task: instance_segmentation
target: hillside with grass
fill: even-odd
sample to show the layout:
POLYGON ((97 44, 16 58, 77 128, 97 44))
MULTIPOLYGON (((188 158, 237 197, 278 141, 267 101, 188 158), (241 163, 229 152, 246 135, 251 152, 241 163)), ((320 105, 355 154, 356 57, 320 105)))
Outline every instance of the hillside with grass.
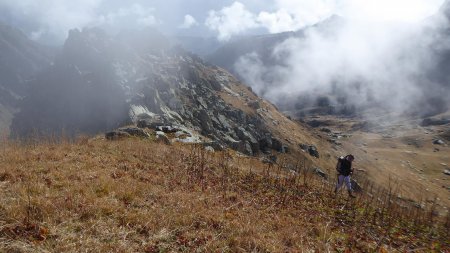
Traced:
POLYGON ((117 141, 108 141, 102 135, 95 138, 80 137, 73 141, 44 141, 24 143, 5 141, 0 150, 0 252, 446 252, 450 251, 449 218, 435 216, 434 204, 421 208, 406 207, 395 201, 396 188, 381 189, 368 182, 361 182, 366 191, 349 200, 343 193, 334 196, 332 183, 316 175, 311 169, 313 164, 309 159, 297 159, 280 156, 277 164, 265 163, 254 157, 243 156, 234 151, 208 152, 201 145, 176 143, 167 145, 155 139, 155 132, 148 139, 128 138, 117 141))

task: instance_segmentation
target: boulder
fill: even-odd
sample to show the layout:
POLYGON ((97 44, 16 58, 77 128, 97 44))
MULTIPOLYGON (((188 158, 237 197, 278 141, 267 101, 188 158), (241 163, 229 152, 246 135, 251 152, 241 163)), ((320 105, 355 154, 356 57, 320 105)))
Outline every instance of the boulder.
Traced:
POLYGON ((253 152, 252 147, 249 141, 245 141, 244 143, 243 141, 243 147, 242 145, 241 152, 242 152, 247 155, 252 156, 253 156, 254 153, 253 152))
POLYGON ((275 164, 277 161, 277 157, 273 155, 266 157, 264 157, 260 160, 265 164, 275 164))
POLYGON ((154 129, 159 126, 164 125, 164 122, 160 121, 161 120, 145 119, 141 119, 137 121, 137 127, 141 128, 145 128, 154 129))
POLYGON ((321 128, 320 130, 321 132, 330 133, 332 132, 332 130, 328 128, 321 128))
POLYGON ((440 139, 437 139, 433 141, 433 144, 438 145, 445 145, 445 142, 444 141, 440 139))
POLYGON ((195 116, 199 121, 199 122, 201 129, 202 134, 207 135, 213 132, 213 128, 211 119, 207 111, 203 109, 200 110, 194 114, 195 116))
POLYGON ((158 141, 167 145, 170 145, 171 143, 171 142, 168 137, 163 133, 165 132, 157 131, 156 133, 156 137, 157 141, 158 141))
POLYGON ((271 139, 272 145, 272 149, 278 152, 283 153, 284 151, 283 147, 283 143, 279 140, 275 138, 273 138, 271 139))
POLYGON ((313 169, 314 173, 323 178, 327 180, 328 179, 328 175, 323 171, 319 168, 315 168, 313 169))
POLYGON ((444 170, 444 172, 442 172, 446 175, 449 175, 450 177, 450 169, 448 170, 444 170))
POLYGON ((108 140, 119 140, 121 139, 130 137, 131 135, 125 132, 119 131, 110 131, 112 132, 108 132, 105 134, 105 138, 108 140))
POLYGON ((256 110, 260 108, 260 104, 259 101, 250 101, 249 103, 248 101, 248 106, 251 108, 256 110))
POLYGON ((272 139, 270 135, 267 134, 257 142, 259 142, 259 147, 262 152, 267 153, 272 149, 272 139))
POLYGON ((252 153, 257 154, 259 151, 260 147, 258 142, 252 134, 248 132, 245 128, 241 127, 238 127, 234 129, 237 136, 240 140, 248 142, 252 151, 252 153))
POLYGON ((158 115, 153 115, 153 116, 143 113, 144 114, 139 114, 137 117, 137 127, 142 128, 147 128, 154 129, 159 126, 164 125, 164 120, 158 115))
POLYGON ((181 130, 175 127, 169 126, 157 126, 156 129, 156 131, 158 131, 166 133, 175 133, 180 131, 181 130))
POLYGON ((311 144, 308 148, 308 153, 312 156, 318 158, 320 158, 320 155, 318 151, 316 146, 312 145, 311 144))
POLYGON ((310 145, 304 144, 299 144, 300 149, 306 152, 307 150, 308 152, 309 146, 310 145))
POLYGON ((215 152, 214 148, 210 146, 206 146, 205 149, 205 151, 213 153, 215 152))
POLYGON ((212 142, 205 142, 201 144, 206 148, 206 147, 210 147, 214 149, 216 151, 223 151, 224 149, 224 148, 219 142, 215 141, 210 141, 212 142))
POLYGON ((134 127, 130 127, 128 128, 123 128, 119 129, 120 132, 124 132, 127 133, 132 136, 140 137, 144 138, 148 138, 150 137, 148 133, 146 133, 143 129, 134 127))

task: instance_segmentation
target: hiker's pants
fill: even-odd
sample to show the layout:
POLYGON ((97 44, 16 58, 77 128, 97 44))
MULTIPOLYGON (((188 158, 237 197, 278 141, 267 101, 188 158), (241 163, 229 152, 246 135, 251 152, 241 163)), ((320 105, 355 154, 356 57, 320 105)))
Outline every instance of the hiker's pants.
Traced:
POLYGON ((340 189, 342 186, 345 181, 346 186, 349 191, 352 191, 351 181, 351 177, 349 176, 339 175, 338 177, 338 181, 336 187, 336 191, 340 189))

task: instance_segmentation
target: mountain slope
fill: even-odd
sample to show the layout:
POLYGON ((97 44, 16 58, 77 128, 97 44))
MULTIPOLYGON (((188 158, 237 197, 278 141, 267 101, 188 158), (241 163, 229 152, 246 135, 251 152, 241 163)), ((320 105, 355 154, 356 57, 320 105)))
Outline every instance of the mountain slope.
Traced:
POLYGON ((166 38, 154 30, 138 31, 127 31, 113 37, 98 29, 93 28, 81 31, 75 30, 71 31, 62 51, 51 68, 39 75, 33 83, 31 94, 22 101, 21 110, 14 119, 12 126, 13 133, 18 136, 28 136, 35 133, 42 134, 65 133, 71 135, 78 133, 97 133, 107 131, 129 123, 136 123, 141 120, 160 120, 161 124, 174 125, 200 133, 205 140, 215 141, 220 145, 230 147, 250 155, 272 151, 285 152, 288 146, 295 147, 295 143, 284 141, 290 136, 286 133, 281 134, 278 125, 287 120, 271 105, 257 96, 225 70, 206 64, 197 57, 177 48, 172 48, 166 38))
POLYGON ((0 23, 0 132, 8 132, 11 123, 12 115, 17 109, 18 100, 27 94, 29 86, 28 80, 32 78, 36 73, 50 65, 53 53, 51 49, 42 46, 30 40, 20 31, 10 26, 6 25, 0 23))

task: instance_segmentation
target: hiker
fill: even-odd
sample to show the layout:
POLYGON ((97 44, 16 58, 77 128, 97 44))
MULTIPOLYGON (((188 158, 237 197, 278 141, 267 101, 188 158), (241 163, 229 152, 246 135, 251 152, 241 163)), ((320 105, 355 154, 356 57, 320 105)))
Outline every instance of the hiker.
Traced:
POLYGON ((353 155, 350 154, 344 157, 339 157, 338 162, 336 166, 336 169, 338 173, 338 181, 335 188, 335 193, 336 195, 338 191, 342 186, 345 181, 349 196, 353 198, 354 198, 353 192, 351 184, 351 175, 353 172, 352 163, 354 159, 353 155))

